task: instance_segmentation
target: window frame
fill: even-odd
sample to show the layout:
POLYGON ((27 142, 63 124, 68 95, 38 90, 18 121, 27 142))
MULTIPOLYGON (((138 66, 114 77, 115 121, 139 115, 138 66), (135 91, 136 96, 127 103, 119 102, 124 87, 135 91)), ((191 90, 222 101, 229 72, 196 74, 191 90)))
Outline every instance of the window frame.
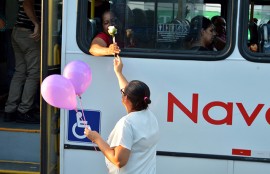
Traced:
POLYGON ((239 33, 238 45, 240 54, 247 60, 252 62, 263 63, 270 63, 270 53, 261 53, 259 52, 255 53, 250 51, 247 45, 248 45, 248 41, 247 37, 248 33, 248 29, 249 13, 249 1, 240 1, 240 6, 241 6, 239 18, 243 20, 239 20, 239 31, 241 31, 242 31, 240 35, 240 32, 239 33))
MULTIPOLYGON (((161 59, 186 60, 201 60, 210 61, 223 60, 230 56, 235 48, 236 36, 236 20, 238 0, 231 0, 226 4, 227 12, 221 12, 222 14, 226 14, 227 28, 227 40, 228 42, 225 47, 222 51, 208 51, 192 52, 188 50, 183 50, 179 51, 175 50, 169 50, 147 49, 137 48, 129 49, 121 48, 121 56, 133 58, 138 58, 161 59)), ((77 11, 77 19, 76 40, 79 47, 84 53, 89 54, 89 49, 91 42, 91 31, 90 22, 88 18, 88 1, 84 0, 78 0, 77 11)))
POLYGON ((90 46, 91 42, 91 30, 92 30, 90 26, 91 25, 89 20, 88 19, 88 0, 78 0, 77 3, 77 14, 76 33, 76 39, 78 46, 81 50, 82 51, 87 54, 90 54, 89 51, 90 46))

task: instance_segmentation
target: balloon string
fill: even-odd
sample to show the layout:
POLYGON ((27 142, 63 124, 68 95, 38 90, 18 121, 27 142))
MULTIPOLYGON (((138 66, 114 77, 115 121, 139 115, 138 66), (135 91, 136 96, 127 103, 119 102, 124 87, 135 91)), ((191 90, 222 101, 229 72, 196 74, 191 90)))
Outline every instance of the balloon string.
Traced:
MULTIPOLYGON (((85 116, 82 121, 86 129, 87 124, 86 126, 86 123, 85 116)), ((74 109, 77 114, 79 112, 78 109, 78 108, 76 108, 74 109)), ((82 115, 84 116, 83 109, 82 111, 82 115)), ((81 118, 80 119, 81 121, 81 118)))
MULTIPOLYGON (((79 95, 78 95, 80 103, 80 104, 82 111, 83 121, 84 119, 83 123, 84 121, 85 128, 90 128, 90 130, 92 130, 89 124, 89 127, 87 127, 86 122, 86 120, 83 109, 81 96, 79 95)), ((95 150, 96 152, 97 150, 95 146, 93 146, 95 150)))
MULTIPOLYGON (((81 118, 80 116, 80 119, 83 123, 85 127, 86 125, 86 120, 81 118)), ((77 114, 79 112, 77 108, 74 109, 77 114)))

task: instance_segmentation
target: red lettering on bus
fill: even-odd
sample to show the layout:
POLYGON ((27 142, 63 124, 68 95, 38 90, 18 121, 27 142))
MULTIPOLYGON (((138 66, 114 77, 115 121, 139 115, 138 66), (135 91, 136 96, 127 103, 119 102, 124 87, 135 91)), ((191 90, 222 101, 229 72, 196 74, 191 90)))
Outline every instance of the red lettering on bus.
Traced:
POLYGON ((179 108, 195 123, 199 122, 198 121, 198 94, 193 94, 192 101, 192 112, 187 109, 173 94, 169 92, 168 95, 168 109, 167 122, 173 122, 174 108, 174 104, 178 106, 178 108, 179 108))
POLYGON ((264 104, 258 104, 254 111, 252 112, 250 116, 249 116, 244 107, 242 103, 236 103, 236 104, 242 115, 248 126, 250 126, 258 115, 262 108, 263 108, 264 104))
POLYGON ((217 125, 227 124, 228 125, 232 125, 233 108, 233 103, 230 102, 226 103, 218 101, 214 101, 207 104, 203 109, 203 115, 206 121, 212 124, 217 125), (210 109, 217 106, 220 107, 224 108, 227 112, 227 114, 225 118, 220 120, 215 120, 210 117, 208 113, 210 109))
POLYGON ((269 125, 270 123, 270 107, 266 112, 265 116, 266 120, 268 123, 269 125))
MULTIPOLYGON (((224 125, 222 124, 232 125, 233 117, 233 103, 231 102, 227 102, 227 103, 219 101, 214 101, 207 104, 203 107, 202 114, 205 120, 209 123, 215 125, 224 125), (219 107, 223 108, 226 112, 226 116, 222 119, 219 120, 215 119, 209 115, 209 111, 215 107, 219 107)), ((187 116, 195 123, 198 123, 198 112, 199 98, 199 94, 196 93, 192 95, 192 109, 191 111, 180 101, 171 93, 169 91, 168 96, 168 107, 167 118, 167 122, 173 122, 174 116, 174 105, 175 105, 187 116)), ((248 126, 251 126, 252 124, 259 114, 264 106, 264 104, 258 104, 251 114, 249 115, 246 110, 242 103, 236 103, 236 107, 237 106, 245 121, 248 126)), ((270 124, 270 108, 266 111, 265 116, 265 118, 268 124, 270 124)))

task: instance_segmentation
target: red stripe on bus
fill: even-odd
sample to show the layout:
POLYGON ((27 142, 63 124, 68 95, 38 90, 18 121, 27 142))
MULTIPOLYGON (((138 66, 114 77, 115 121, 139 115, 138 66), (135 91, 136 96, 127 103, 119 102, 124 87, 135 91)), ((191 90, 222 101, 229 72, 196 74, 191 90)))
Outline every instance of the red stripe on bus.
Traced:
POLYGON ((236 155, 247 156, 251 156, 251 150, 243 149, 232 149, 232 155, 236 155))

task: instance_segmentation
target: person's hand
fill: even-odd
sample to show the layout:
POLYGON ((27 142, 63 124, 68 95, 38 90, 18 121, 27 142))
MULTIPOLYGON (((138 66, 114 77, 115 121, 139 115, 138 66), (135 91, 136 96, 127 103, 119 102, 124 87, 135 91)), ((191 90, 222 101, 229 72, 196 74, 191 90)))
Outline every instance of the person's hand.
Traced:
POLYGON ((115 44, 110 44, 108 50, 108 54, 111 55, 118 55, 121 51, 118 45, 116 44, 118 43, 113 43, 115 44))
POLYGON ((249 47, 252 52, 257 52, 258 51, 258 47, 257 44, 251 44, 250 47, 249 47))
POLYGON ((100 134, 99 133, 95 131, 91 131, 90 129, 86 128, 85 127, 84 134, 85 136, 86 134, 86 137, 92 141, 94 143, 100 138, 101 138, 100 134))
POLYGON ((32 38, 36 41, 39 41, 41 37, 41 28, 40 24, 35 24, 34 31, 30 36, 32 38))
POLYGON ((121 58, 120 58, 118 54, 117 57, 114 58, 114 70, 116 74, 121 73, 122 73, 123 65, 121 58))

